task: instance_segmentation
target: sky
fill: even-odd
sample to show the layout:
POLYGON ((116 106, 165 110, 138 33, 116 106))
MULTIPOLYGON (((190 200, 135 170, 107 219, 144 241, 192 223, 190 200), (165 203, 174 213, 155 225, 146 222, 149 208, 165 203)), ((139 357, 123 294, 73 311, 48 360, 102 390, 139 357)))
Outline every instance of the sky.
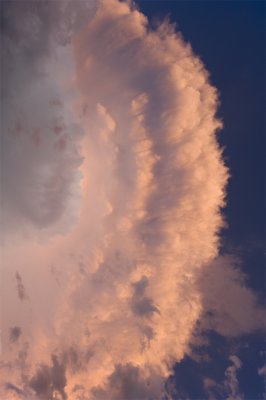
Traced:
POLYGON ((6 400, 217 400, 256 400, 265 399, 265 195, 264 135, 265 127, 265 3, 257 1, 195 1, 141 0, 136 2, 109 0, 26 1, 1 1, 1 299, 0 396, 6 400))

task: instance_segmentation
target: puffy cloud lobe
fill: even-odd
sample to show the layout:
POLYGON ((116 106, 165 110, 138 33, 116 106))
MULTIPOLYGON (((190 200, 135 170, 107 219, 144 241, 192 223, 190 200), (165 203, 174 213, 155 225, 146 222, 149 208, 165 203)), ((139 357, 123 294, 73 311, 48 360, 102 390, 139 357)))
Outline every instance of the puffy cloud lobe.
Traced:
POLYGON ((225 336, 236 336, 244 334, 248 334, 254 331, 263 329, 265 326, 265 311, 255 293, 246 286, 246 277, 240 270, 241 260, 231 254, 227 254, 219 257, 212 262, 200 275, 199 283, 200 289, 203 294, 203 299, 204 309, 207 313, 202 318, 202 323, 205 329, 212 329, 225 336))
MULTIPOLYGON (((21 304, 19 317, 15 295, 4 288, 4 296, 10 308, 4 320, 6 328, 20 325, 24 335, 18 351, 5 346, 5 357, 11 368, 14 383, 30 398, 47 399, 53 396, 63 399, 147 399, 165 396, 164 380, 168 377, 175 361, 180 360, 189 349, 196 323, 208 308, 219 314, 213 327, 221 332, 221 309, 206 294, 220 273, 226 282, 234 281, 235 273, 218 266, 212 275, 206 267, 218 254, 219 230, 224 225, 220 210, 224 203, 224 189, 228 175, 214 133, 222 126, 215 116, 217 105, 217 92, 208 82, 208 75, 200 61, 169 24, 164 23, 155 31, 150 30, 145 16, 127 3, 114 0, 101 0, 85 25, 80 18, 81 3, 73 3, 62 10, 59 1, 52 17, 48 2, 40 2, 32 8, 32 3, 19 9, 27 23, 13 25, 22 33, 22 43, 17 47, 13 44, 11 33, 6 33, 6 49, 12 53, 6 65, 18 64, 6 88, 7 95, 4 140, 4 227, 9 230, 9 239, 4 245, 5 277, 8 283, 18 268, 27 283, 28 302, 21 304), (16 234, 17 240, 16 255, 13 254, 12 240, 16 234), (38 26, 48 19, 47 32, 38 26), (21 235, 21 228, 32 233, 30 237, 21 235), (32 53, 31 66, 25 57, 28 52, 32 53), (34 28, 38 33, 30 39, 29 34, 34 28)), ((228 326, 226 333, 240 333, 255 327, 243 317, 236 326, 228 326)), ((250 300, 250 311, 255 307, 255 302, 250 300)))

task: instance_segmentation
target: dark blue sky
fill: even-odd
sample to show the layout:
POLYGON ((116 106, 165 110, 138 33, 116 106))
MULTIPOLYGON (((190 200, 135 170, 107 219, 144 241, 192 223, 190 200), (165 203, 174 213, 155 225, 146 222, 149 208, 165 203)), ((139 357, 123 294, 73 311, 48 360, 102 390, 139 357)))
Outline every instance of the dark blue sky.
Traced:
MULTIPOLYGON (((227 191, 227 205, 224 212, 228 225, 222 236, 222 251, 232 251, 241 257, 243 270, 247 273, 249 286, 258 292, 262 301, 265 301, 265 127, 265 96, 266 92, 265 77, 265 1, 193 1, 139 0, 138 3, 142 12, 152 21, 168 16, 171 22, 174 22, 186 41, 190 42, 194 51, 202 60, 210 74, 210 80, 219 90, 221 103, 218 116, 224 121, 224 128, 219 134, 219 140, 224 149, 224 156, 231 175, 227 191)), ((210 346, 203 350, 211 355, 213 362, 199 364, 188 358, 176 366, 175 380, 189 398, 204 398, 202 376, 210 374, 216 380, 223 379, 229 353, 237 344, 239 356, 244 365, 239 372, 240 389, 247 400, 261 400, 264 386, 263 381, 257 374, 257 367, 263 363, 263 357, 259 353, 265 346, 264 338, 260 335, 252 335, 232 341, 209 333, 210 346), (216 349, 223 349, 222 354, 216 349)))

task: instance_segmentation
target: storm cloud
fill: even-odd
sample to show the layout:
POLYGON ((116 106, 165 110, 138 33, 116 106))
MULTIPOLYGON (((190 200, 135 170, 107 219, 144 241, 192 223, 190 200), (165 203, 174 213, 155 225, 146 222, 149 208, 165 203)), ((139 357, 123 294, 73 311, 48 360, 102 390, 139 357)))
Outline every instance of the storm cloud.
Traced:
MULTIPOLYGON (((199 336, 204 329, 212 329, 224 335, 234 336, 261 329, 263 325, 262 310, 254 294, 246 287, 244 278, 230 257, 219 257, 220 232, 225 225, 221 209, 225 205, 226 187, 229 174, 216 135, 223 125, 217 116, 219 97, 202 62, 168 21, 161 22, 155 30, 150 27, 147 19, 133 3, 114 0, 64 2, 34 1, 16 1, 4 4, 2 28, 3 58, 2 100, 4 117, 1 129, 2 209, 3 301, 9 308, 3 308, 3 355, 7 368, 2 368, 3 397, 8 392, 26 399, 141 400, 172 398, 165 384, 172 372, 174 364, 188 354, 197 332, 199 336)), ((236 359, 231 359, 234 365, 227 372, 227 387, 235 394, 236 359)))

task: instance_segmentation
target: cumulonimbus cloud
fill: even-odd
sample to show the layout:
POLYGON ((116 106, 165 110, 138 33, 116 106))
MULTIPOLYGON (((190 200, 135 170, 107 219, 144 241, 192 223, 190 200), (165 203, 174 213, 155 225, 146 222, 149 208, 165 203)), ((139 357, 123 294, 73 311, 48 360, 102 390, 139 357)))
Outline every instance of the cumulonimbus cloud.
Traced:
POLYGON ((224 334, 237 334, 261 327, 261 312, 255 312, 256 324, 251 315, 257 306, 254 296, 246 296, 249 307, 249 321, 244 323, 246 316, 242 315, 223 333, 221 321, 222 308, 230 309, 230 304, 213 302, 216 292, 206 293, 219 274, 224 278, 221 291, 235 284, 229 294, 236 302, 243 296, 243 281, 236 269, 232 272, 220 261, 213 261, 219 253, 219 232, 223 224, 222 212, 228 175, 216 137, 217 131, 223 125, 216 117, 218 102, 216 89, 212 86, 202 63, 169 23, 163 23, 155 30, 151 29, 145 16, 131 4, 114 0, 100 0, 97 4, 69 1, 53 10, 49 2, 24 2, 17 10, 7 5, 5 17, 9 28, 4 27, 5 72, 11 74, 4 85, 3 101, 6 112, 3 127, 3 217, 4 301, 8 306, 3 313, 3 361, 2 366, 5 397, 47 400, 51 398, 75 400, 160 399, 165 391, 164 383, 176 361, 180 361, 189 350, 196 324, 208 308, 218 315, 210 327, 224 334), (13 275, 27 288, 28 302, 19 302, 13 275), (10 327, 19 327, 19 341, 10 339, 10 327))

